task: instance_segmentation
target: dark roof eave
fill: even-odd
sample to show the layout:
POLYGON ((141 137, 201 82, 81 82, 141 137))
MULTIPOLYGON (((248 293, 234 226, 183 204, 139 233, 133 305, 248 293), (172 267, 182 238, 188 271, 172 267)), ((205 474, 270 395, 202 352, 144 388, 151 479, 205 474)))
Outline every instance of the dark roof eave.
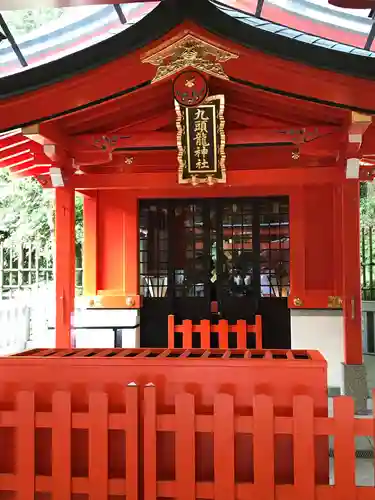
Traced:
POLYGON ((169 7, 171 2, 167 1, 161 3, 152 11, 137 23, 118 34, 108 39, 72 54, 39 66, 28 69, 22 72, 0 78, 0 101, 11 97, 38 89, 44 86, 60 82, 76 75, 99 67, 144 47, 165 35, 184 20, 183 12, 169 7))
POLYGON ((237 44, 281 58, 352 76, 371 80, 375 79, 375 58, 369 58, 313 45, 261 30, 237 20, 221 11, 208 0, 191 0, 184 2, 177 0, 164 0, 149 14, 136 24, 121 33, 88 48, 55 61, 0 79, 0 99, 4 99, 52 84, 97 67, 137 50, 162 37, 183 21, 189 19, 215 35, 228 39, 237 44))

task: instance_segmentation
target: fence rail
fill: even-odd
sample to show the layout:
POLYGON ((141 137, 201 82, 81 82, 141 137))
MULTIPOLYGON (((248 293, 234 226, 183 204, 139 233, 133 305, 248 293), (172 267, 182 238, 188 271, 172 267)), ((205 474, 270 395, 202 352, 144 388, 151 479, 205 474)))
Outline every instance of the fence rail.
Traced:
POLYGON ((125 495, 130 500, 138 500, 138 391, 136 386, 128 386, 123 392, 121 413, 109 413, 108 395, 103 392, 92 392, 88 394, 88 412, 72 411, 72 399, 69 391, 57 391, 53 394, 51 412, 36 411, 36 401, 34 391, 22 391, 17 394, 15 411, 1 411, 0 427, 3 444, 7 444, 8 454, 2 446, 2 458, 0 462, 0 492, 17 492, 18 498, 34 500, 34 492, 53 494, 53 499, 68 499, 73 494, 89 495, 90 500, 102 500, 112 495, 125 495), (17 430, 13 439, 12 428, 17 430), (50 439, 48 435, 49 430, 53 433, 50 439))
MULTIPOLYGON (((45 250, 36 244, 24 244, 17 246, 0 243, 0 299, 13 297, 14 293, 20 290, 26 290, 53 282, 54 276, 53 257, 51 251, 45 250)), ((79 295, 82 289, 83 279, 82 247, 79 243, 76 247, 76 284, 77 294, 79 295)))
POLYGON ((257 349, 262 349, 262 319, 260 315, 256 315, 254 325, 247 324, 246 320, 239 320, 233 325, 228 324, 228 321, 224 319, 219 320, 217 324, 213 324, 208 320, 202 320, 197 324, 193 324, 192 320, 183 320, 182 324, 176 325, 174 315, 168 315, 168 348, 176 348, 176 333, 182 334, 182 348, 188 349, 193 347, 193 334, 199 334, 199 344, 198 348, 205 349, 213 348, 211 334, 215 334, 219 349, 228 349, 230 345, 230 334, 235 334, 236 348, 241 349, 248 349, 248 334, 251 334, 253 347, 257 349))
POLYGON ((375 300, 375 230, 371 227, 361 227, 361 276, 362 296, 363 300, 369 301, 375 300))
POLYGON ((35 492, 52 494, 57 499, 71 498, 72 494, 88 495, 90 499, 101 500, 110 496, 126 496, 129 500, 167 498, 186 500, 203 499, 228 500, 256 498, 271 500, 335 500, 372 499, 375 495, 374 486, 356 486, 355 436, 375 436, 374 420, 354 418, 354 401, 348 397, 334 398, 334 417, 314 416, 313 398, 306 395, 294 396, 293 413, 288 416, 275 414, 274 401, 270 395, 256 394, 250 407, 238 408, 232 394, 216 393, 213 407, 203 410, 193 394, 183 392, 176 395, 173 408, 161 406, 158 388, 151 384, 141 388, 132 383, 118 392, 115 404, 104 391, 88 392, 77 407, 77 399, 68 391, 59 390, 52 394, 51 407, 37 400, 33 391, 21 391, 16 394, 16 406, 11 410, 0 412, 0 432, 2 444, 2 456, 0 462, 0 492, 16 492, 19 499, 34 499, 35 492), (334 436, 334 480, 328 478, 328 453, 317 460, 317 440, 334 436), (287 453, 280 453, 276 441, 289 436, 291 444, 287 453), (277 477, 277 468, 286 464, 292 471, 288 479, 277 477), (326 479, 318 479, 317 468, 326 473, 326 479))

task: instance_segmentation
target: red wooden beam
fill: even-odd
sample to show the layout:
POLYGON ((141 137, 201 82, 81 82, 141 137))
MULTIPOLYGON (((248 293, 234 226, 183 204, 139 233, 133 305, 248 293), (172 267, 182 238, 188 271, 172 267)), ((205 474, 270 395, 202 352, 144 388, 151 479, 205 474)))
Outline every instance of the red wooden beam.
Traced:
POLYGON ((33 164, 34 160, 34 155, 29 151, 25 151, 25 152, 19 155, 6 159, 0 161, 0 167, 13 167, 27 163, 28 164, 33 164))
POLYGON ((97 192, 91 191, 91 196, 84 196, 83 206, 84 214, 83 220, 84 228, 84 236, 85 234, 83 245, 84 265, 85 271, 83 275, 84 294, 88 296, 93 296, 97 295, 98 287, 98 278, 97 274, 98 268, 98 201, 97 192))
POLYGON ((28 138, 23 136, 21 133, 17 133, 19 134, 6 135, 5 137, 0 137, 0 154, 4 153, 5 151, 7 156, 9 154, 9 150, 12 150, 17 147, 22 145, 23 146, 30 142, 28 138))
POLYGON ((0 168, 6 166, 6 162, 9 160, 16 158, 25 154, 31 154, 31 149, 28 147, 24 145, 19 145, 21 146, 17 146, 14 148, 10 148, 1 153, 0 151, 0 168))
MULTIPOLYGON (((129 133, 125 135, 113 134, 108 134, 108 136, 101 134, 85 134, 78 137, 74 140, 76 152, 93 151, 98 152, 100 146, 103 150, 112 151, 125 148, 128 149, 143 147, 176 147, 176 132, 169 132, 129 133)), ((289 130, 263 129, 250 128, 233 130, 226 130, 227 137, 226 142, 229 145, 254 144, 299 143, 301 138, 306 137, 313 144, 321 137, 326 137, 326 142, 330 142, 329 147, 334 150, 337 145, 337 138, 334 134, 340 131, 340 127, 328 126, 305 127, 304 136, 297 134, 289 133, 289 130)))
POLYGON ((21 170, 14 171, 12 168, 10 171, 12 176, 18 178, 23 178, 32 176, 36 176, 35 177, 44 175, 48 173, 51 166, 52 165, 36 165, 33 163, 21 170))
MULTIPOLYGON (((299 185, 305 183, 315 184, 335 182, 343 181, 345 173, 337 167, 318 168, 295 168, 287 174, 285 169, 270 169, 248 170, 229 171, 227 177, 227 186, 231 187, 236 186, 256 185, 260 186, 285 185, 299 185)), ((103 174, 73 175, 67 182, 67 186, 77 190, 88 189, 137 189, 141 190, 156 189, 171 189, 175 188, 184 189, 192 189, 188 186, 179 186, 177 182, 177 171, 157 173, 133 173, 113 174, 114 173, 103 174)), ((47 175, 43 187, 50 187, 50 181, 47 175)))
POLYGON ((63 165, 67 160, 67 155, 66 151, 69 147, 69 137, 65 136, 54 124, 48 123, 43 123, 39 124, 36 124, 22 129, 23 136, 29 139, 34 146, 45 155, 52 162, 57 166, 63 165))
POLYGON ((359 237, 360 233, 359 222, 360 207, 359 184, 356 180, 348 180, 342 184, 342 223, 343 227, 342 234, 344 235, 343 248, 343 267, 342 271, 343 279, 343 311, 344 315, 345 363, 357 365, 362 364, 362 344, 361 321, 361 295, 360 272, 361 266, 359 237))
MULTIPOLYGON (((226 162, 229 170, 243 170, 252 169, 256 170, 273 169, 291 169, 312 167, 334 165, 336 162, 337 151, 332 151, 330 155, 318 156, 307 154, 302 149, 300 158, 296 162, 292 158, 292 154, 295 148, 291 146, 283 147, 272 147, 272 151, 266 148, 227 148, 226 152, 227 160, 226 162)), ((178 168, 176 151, 172 150, 165 151, 143 151, 124 155, 123 153, 114 155, 112 162, 101 165, 80 165, 80 169, 82 173, 103 174, 111 173, 114 176, 118 173, 146 173, 152 170, 159 173, 168 172, 176 172, 178 168)))
POLYGON ((56 291, 56 348, 71 348, 71 315, 74 309, 75 269, 75 211, 74 192, 71 188, 61 187, 56 190, 56 209, 55 224, 56 246, 56 277, 55 281, 56 291))

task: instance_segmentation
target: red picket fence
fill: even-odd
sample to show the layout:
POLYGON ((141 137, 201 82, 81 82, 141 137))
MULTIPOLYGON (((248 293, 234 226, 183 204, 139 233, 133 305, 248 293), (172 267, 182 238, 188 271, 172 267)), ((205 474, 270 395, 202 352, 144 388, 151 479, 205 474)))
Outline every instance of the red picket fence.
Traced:
POLYGON ((33 391, 17 392, 14 409, 0 409, 0 498, 18 498, 22 500, 45 500, 47 494, 58 500, 85 498, 92 500, 115 498, 154 500, 158 498, 236 500, 259 498, 270 500, 371 500, 375 498, 375 489, 371 487, 357 487, 355 481, 355 436, 375 436, 374 418, 355 419, 353 400, 347 396, 334 399, 334 417, 314 416, 314 399, 307 395, 295 396, 291 413, 279 415, 271 396, 261 394, 254 396, 251 407, 239 407, 231 394, 216 393, 213 407, 198 411, 198 396, 184 392, 175 395, 173 408, 157 404, 158 388, 151 384, 141 387, 131 384, 123 389, 119 383, 117 395, 122 394, 122 403, 114 406, 106 392, 99 390, 82 394, 85 408, 74 408, 70 392, 61 390, 52 393, 52 402, 36 398, 33 391), (320 484, 316 477, 316 440, 334 435, 334 467, 335 485, 320 484), (277 438, 290 438, 293 451, 290 455, 277 455, 277 438), (277 476, 278 465, 290 460, 291 470, 289 477, 277 476))
POLYGON ((11 411, 0 411, 0 499, 16 498, 6 494, 15 491, 17 499, 24 500, 41 500, 47 498, 45 494, 51 494, 54 500, 66 500, 76 498, 89 498, 93 500, 108 499, 109 495, 124 496, 130 500, 138 500, 139 474, 139 406, 138 387, 130 384, 122 393, 122 406, 116 409, 117 413, 109 412, 108 393, 99 391, 87 393, 87 412, 75 411, 72 407, 72 400, 70 391, 57 391, 52 394, 52 407, 39 399, 33 391, 21 391, 16 394, 15 409, 11 411), (35 411, 44 404, 46 411, 35 411))
POLYGON ((252 411, 236 409, 233 395, 221 393, 216 395, 213 409, 208 413, 197 415, 195 410, 196 400, 192 394, 182 392, 175 397, 175 410, 167 414, 158 414, 156 402, 156 387, 150 386, 144 391, 144 500, 154 500, 158 498, 233 500, 263 499, 270 500, 373 500, 375 496, 374 486, 356 487, 355 470, 355 436, 375 436, 374 419, 355 419, 354 414, 354 403, 351 397, 339 397, 334 400, 334 417, 314 417, 313 399, 306 395, 294 396, 293 416, 276 416, 272 397, 260 394, 254 397, 252 411), (317 440, 334 436, 334 484, 319 484, 316 477, 317 458, 315 453, 317 440), (280 461, 286 460, 283 455, 277 457, 276 438, 290 436, 293 451, 291 460, 292 473, 288 480, 276 478, 276 469, 280 461), (163 447, 161 440, 164 433, 166 439, 163 447), (202 444, 202 436, 209 438, 202 444), (166 454, 166 450, 175 452, 166 454))
POLYGON ((194 325, 191 320, 183 320, 182 325, 176 325, 174 315, 168 315, 168 348, 175 348, 175 333, 182 333, 182 348, 189 349, 193 347, 193 333, 200 333, 200 349, 207 349, 211 348, 210 334, 215 332, 218 336, 219 349, 228 349, 229 345, 229 333, 235 333, 237 337, 237 349, 247 349, 247 333, 253 333, 255 336, 255 349, 262 349, 262 319, 260 315, 256 315, 255 325, 248 325, 245 320, 239 320, 233 325, 228 324, 228 321, 224 319, 218 321, 218 324, 213 324, 208 320, 201 320, 199 324, 194 325))

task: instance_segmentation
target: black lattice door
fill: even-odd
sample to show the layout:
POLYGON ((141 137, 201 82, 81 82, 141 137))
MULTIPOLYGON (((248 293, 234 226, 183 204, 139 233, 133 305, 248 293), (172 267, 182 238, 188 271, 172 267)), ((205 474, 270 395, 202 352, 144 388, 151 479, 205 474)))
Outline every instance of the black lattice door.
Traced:
POLYGON ((266 347, 290 347, 290 322, 287 300, 289 285, 289 233, 288 200, 284 198, 260 198, 252 199, 241 198, 235 199, 161 200, 140 202, 140 270, 141 292, 144 298, 141 314, 141 344, 145 347, 167 347, 167 314, 174 314, 177 320, 190 319, 195 322, 209 318, 214 321, 224 318, 233 323, 242 318, 252 323, 256 313, 262 313, 264 328, 264 343, 266 347), (213 302, 218 304, 218 314, 211 315, 213 302))

